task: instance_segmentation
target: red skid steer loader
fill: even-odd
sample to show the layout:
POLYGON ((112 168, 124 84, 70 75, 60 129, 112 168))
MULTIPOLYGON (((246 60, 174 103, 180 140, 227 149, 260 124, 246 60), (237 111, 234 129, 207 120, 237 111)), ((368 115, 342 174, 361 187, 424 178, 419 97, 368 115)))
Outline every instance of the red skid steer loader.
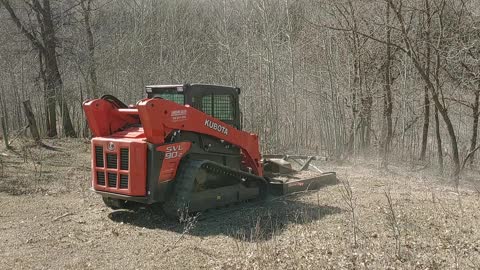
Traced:
POLYGON ((258 136, 242 130, 239 103, 240 88, 213 85, 191 84, 182 85, 154 85, 146 87, 147 98, 141 100, 134 106, 128 106, 109 94, 97 99, 84 101, 83 108, 93 136, 91 143, 92 151, 92 186, 94 191, 102 196, 106 205, 114 209, 122 208, 130 201, 146 204, 161 203, 166 214, 176 218, 182 211, 197 212, 238 202, 263 197, 269 194, 279 195, 308 190, 315 190, 322 186, 336 182, 336 174, 332 172, 309 171, 308 168, 317 168, 310 162, 320 158, 312 156, 260 156, 258 136), (300 163, 299 170, 294 169, 288 159, 300 163))

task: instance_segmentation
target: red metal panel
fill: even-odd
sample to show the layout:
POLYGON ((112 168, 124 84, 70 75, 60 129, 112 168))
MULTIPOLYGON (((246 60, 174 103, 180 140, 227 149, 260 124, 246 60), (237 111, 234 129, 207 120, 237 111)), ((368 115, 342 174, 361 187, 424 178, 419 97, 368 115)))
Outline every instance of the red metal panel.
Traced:
POLYGON ((103 167, 96 167, 96 159, 95 154, 92 160, 92 186, 94 190, 110 192, 133 196, 146 196, 146 180, 147 168, 146 159, 147 143, 142 139, 103 137, 92 139, 92 153, 95 153, 95 146, 101 146, 103 149, 103 167), (129 165, 128 170, 124 170, 120 169, 120 149, 128 149, 128 161, 129 165), (117 156, 116 161, 117 161, 116 168, 107 168, 107 154, 112 154, 117 156), (120 175, 128 175, 128 188, 120 188, 120 175), (115 187, 110 187, 108 184, 108 173, 115 174, 116 176, 116 182, 115 187), (105 185, 99 185, 97 181, 97 172, 105 173, 105 185))
POLYGON ((112 137, 121 138, 145 138, 145 135, 142 127, 131 127, 133 128, 129 128, 122 131, 117 132, 111 135, 112 137))
POLYGON ((137 109, 119 109, 112 103, 106 100, 102 99, 96 99, 94 100, 88 100, 83 103, 83 107, 87 121, 92 132, 92 134, 96 137, 108 136, 117 131, 121 128, 128 124, 138 124, 140 121, 131 114, 138 114, 137 109))
POLYGON ((263 170, 260 162, 260 158, 259 144, 257 135, 245 132, 237 129, 221 121, 187 105, 181 105, 171 101, 156 98, 154 99, 145 99, 139 102, 137 106, 142 125, 144 129, 145 135, 148 141, 157 144, 163 144, 166 136, 174 130, 179 130, 190 131, 209 135, 237 146, 242 149, 243 161, 247 166, 251 167, 253 171, 256 175, 263 176, 263 170))
POLYGON ((171 180, 175 178, 179 163, 180 163, 181 159, 185 153, 189 150, 191 146, 191 142, 182 142, 178 143, 170 144, 160 146, 155 149, 158 151, 165 152, 165 156, 163 160, 159 177, 159 182, 171 180))

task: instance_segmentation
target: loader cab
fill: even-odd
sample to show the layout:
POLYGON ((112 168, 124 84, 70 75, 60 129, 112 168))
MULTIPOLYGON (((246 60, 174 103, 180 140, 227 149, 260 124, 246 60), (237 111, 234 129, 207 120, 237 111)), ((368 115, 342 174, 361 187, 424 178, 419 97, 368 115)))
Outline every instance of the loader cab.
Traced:
POLYGON ((240 89, 234 87, 215 85, 193 84, 184 84, 182 85, 154 85, 146 86, 147 97, 150 98, 160 97, 180 104, 188 105, 216 118, 241 130, 241 114, 239 106, 239 99, 240 89))

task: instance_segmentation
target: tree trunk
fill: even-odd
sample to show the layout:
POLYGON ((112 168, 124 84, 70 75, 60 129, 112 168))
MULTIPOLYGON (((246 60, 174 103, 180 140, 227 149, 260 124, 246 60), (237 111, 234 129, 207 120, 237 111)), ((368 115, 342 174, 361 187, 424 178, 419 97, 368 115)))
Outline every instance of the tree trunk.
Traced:
MULTIPOLYGON (((66 102, 64 97, 60 94, 56 96, 58 96, 59 105, 61 110, 62 116, 62 127, 63 125, 64 136, 69 137, 75 138, 77 136, 70 117, 70 113, 66 102)), ((63 87, 63 82, 61 85, 62 89, 63 87)))
POLYGON ((362 137, 362 148, 367 150, 370 146, 371 138, 371 129, 372 131, 371 122, 371 116, 373 101, 370 90, 367 90, 366 92, 363 104, 363 109, 362 107, 363 113, 364 121, 362 137))
POLYGON ((95 46, 93 33, 91 27, 91 22, 90 18, 91 10, 91 4, 92 0, 81 0, 81 7, 82 7, 85 26, 85 31, 87 40, 87 44, 89 55, 88 66, 90 83, 89 87, 90 91, 87 94, 87 98, 98 98, 98 89, 96 68, 95 59, 95 46))
POLYGON ((43 82, 44 99, 45 107, 45 123, 47 130, 47 137, 53 137, 57 136, 56 123, 55 99, 56 98, 51 98, 52 94, 47 86, 47 80, 45 71, 44 67, 43 54, 39 49, 39 70, 40 76, 43 82), (54 117, 54 121, 50 121, 52 116, 54 117))
POLYGON ((10 148, 9 143, 8 136, 8 132, 6 123, 5 118, 6 117, 2 116, 0 118, 2 129, 3 138, 6 150, 10 148))
POLYGON ((352 120, 350 132, 350 137, 348 147, 348 154, 356 153, 355 148, 357 133, 357 118, 360 117, 358 127, 360 127, 360 142, 363 146, 364 124, 364 118, 362 108, 362 104, 363 102, 361 94, 362 84, 363 84, 361 74, 362 67, 361 62, 360 49, 360 45, 357 21, 353 5, 352 0, 349 0, 348 3, 351 18, 352 18, 351 26, 352 34, 351 38, 352 42, 351 48, 353 56, 353 84, 351 87, 351 100, 352 120))
MULTIPOLYGON (((422 143, 421 147, 420 160, 425 160, 426 152, 428 141, 428 136, 430 116, 430 103, 428 86, 425 84, 424 93, 424 118, 422 134, 422 143)), ((429 0, 425 0, 425 6, 426 14, 427 18, 425 20, 426 24, 425 37, 426 42, 425 65, 425 72, 428 78, 430 77, 430 66, 431 46, 430 48, 431 37, 430 33, 431 29, 431 16, 430 9, 429 0)))
POLYGON ((421 147, 420 160, 425 160, 427 146, 428 140, 429 125, 430 115, 430 106, 429 91, 427 86, 425 86, 424 93, 424 117, 422 135, 422 142, 421 147))
POLYGON ((54 27, 51 17, 49 1, 47 0, 43 0, 43 8, 37 0, 33 0, 38 23, 41 25, 41 34, 43 45, 39 48, 40 54, 44 56, 39 58, 41 63, 44 59, 44 69, 39 71, 45 75, 43 77, 46 90, 46 102, 48 114, 47 117, 47 136, 54 137, 58 135, 56 125, 57 121, 56 106, 56 94, 59 89, 57 80, 55 75, 55 71, 58 71, 55 48, 56 45, 54 27))
MULTIPOLYGON (((391 63, 392 57, 390 41, 391 43, 391 27, 387 26, 386 36, 387 34, 386 55, 385 73, 384 77, 385 81, 384 90, 384 108, 383 115, 384 113, 383 130, 384 136, 382 148, 383 156, 382 166, 385 167, 388 165, 388 159, 390 144, 393 136, 392 115, 393 107, 391 87, 392 82, 391 71, 391 63)), ((390 20, 390 8, 387 3, 386 12, 386 21, 388 26, 390 20)))
POLYGON ((44 81, 46 89, 46 97, 45 95, 47 110, 47 136, 52 137, 57 136, 56 123, 56 101, 58 100, 62 114, 64 135, 74 137, 76 136, 71 120, 67 104, 60 93, 63 93, 63 85, 57 62, 56 47, 55 26, 53 22, 49 0, 43 0, 43 7, 38 0, 32 0, 31 6, 35 13, 40 29, 41 40, 37 38, 37 35, 29 31, 30 27, 26 27, 20 20, 15 13, 8 0, 0 0, 10 15, 17 27, 40 53, 43 57, 45 66, 44 73, 44 81))
MULTIPOLYGON (((50 125, 56 124, 55 102, 55 98, 57 98, 62 114, 62 122, 64 135, 68 137, 76 137, 75 131, 72 124, 67 104, 64 99, 63 95, 63 84, 60 72, 58 66, 56 51, 56 43, 55 30, 52 18, 50 4, 49 0, 43 0, 43 8, 41 9, 43 26, 42 36, 44 47, 46 81, 48 92, 50 125)), ((38 4, 38 0, 33 1, 38 4)))
MULTIPOLYGON (((436 107, 439 111, 447 127, 447 130, 450 138, 450 142, 452 149, 453 161, 455 166, 454 173, 456 183, 458 186, 458 177, 460 173, 461 167, 458 148, 458 144, 454 128, 450 118, 446 107, 444 98, 443 93, 441 90, 440 81, 441 59, 440 51, 436 49, 435 83, 435 87, 431 87, 431 90, 436 90, 432 94, 434 102, 436 107), (440 97, 442 98, 440 103, 440 97), (441 95, 439 98, 439 94, 441 95)), ((441 5, 442 5, 441 10, 439 14, 439 22, 440 32, 443 33, 443 21, 442 19, 443 9, 445 6, 445 1, 443 1, 441 5)), ((439 35, 437 42, 436 47, 440 49, 442 42, 442 35, 439 35)), ((443 166, 442 171, 443 173, 443 166)))
POLYGON ((34 139, 36 143, 40 143, 41 139, 39 133, 35 118, 31 105, 30 100, 27 100, 23 102, 25 113, 26 116, 28 121, 31 134, 34 139))
POLYGON ((438 109, 439 108, 435 107, 435 115, 434 113, 435 121, 435 131, 437 143, 437 156, 439 168, 439 173, 443 175, 444 167, 442 141, 440 131, 440 126, 438 113, 438 109))
MULTIPOLYGON (((46 92, 45 97, 46 109, 48 112, 46 116, 47 120, 47 134, 49 137, 53 137, 57 135, 56 125, 55 96, 55 92, 53 88, 49 87, 47 80, 47 74, 45 69, 45 76, 46 92)), ((25 36, 31 43, 34 48, 38 49, 41 55, 45 55, 46 51, 45 43, 43 43, 37 38, 38 37, 27 30, 31 27, 26 27, 17 16, 10 4, 9 1, 4 0, 0 0, 0 1, 8 12, 13 21, 17 27, 25 36)), ((41 34, 43 38, 45 35, 43 24, 43 20, 44 12, 43 8, 37 0, 33 0, 32 3, 34 7, 31 8, 35 10, 37 19, 42 31, 41 34)))
MULTIPOLYGON (((388 0, 388 2, 395 13, 400 23, 402 34, 407 50, 405 51, 412 61, 416 69, 419 73, 426 84, 432 95, 435 106, 445 122, 450 139, 450 142, 452 150, 452 158, 455 165, 454 174, 457 182, 461 167, 459 156, 458 146, 455 131, 447 110, 443 103, 441 102, 439 97, 440 89, 439 79, 440 65, 440 51, 437 51, 437 57, 435 73, 436 87, 428 76, 421 64, 417 54, 412 46, 411 41, 407 33, 405 22, 400 10, 398 10, 392 0, 388 0)), ((437 44, 437 48, 439 48, 441 44, 441 37, 440 35, 437 44)), ((443 9, 445 6, 445 2, 443 2, 442 11, 438 16, 442 18, 443 9)), ((440 28, 443 29, 443 23, 440 18, 440 28)))
MULTIPOLYGON (((478 125, 479 120, 480 90, 475 91, 475 100, 472 109, 473 124, 472 127, 472 135, 471 139, 470 152, 474 151, 477 145, 478 125)), ((473 152, 470 158, 470 165, 473 165, 474 159, 474 154, 473 152)))

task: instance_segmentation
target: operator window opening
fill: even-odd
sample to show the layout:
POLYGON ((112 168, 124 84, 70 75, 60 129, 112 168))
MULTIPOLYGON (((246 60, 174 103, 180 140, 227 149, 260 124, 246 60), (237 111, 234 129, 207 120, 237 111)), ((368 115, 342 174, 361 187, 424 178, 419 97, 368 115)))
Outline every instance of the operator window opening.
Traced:
POLYGON ((161 91, 156 90, 155 88, 153 92, 151 89, 149 93, 147 90, 147 94, 148 98, 162 98, 166 100, 172 101, 176 103, 181 105, 185 105, 185 96, 183 92, 179 92, 176 88, 164 88, 166 89, 161 89, 161 91))
POLYGON ((183 84, 185 85, 156 85, 146 86, 147 98, 160 98, 174 102, 180 105, 188 105, 213 117, 228 124, 233 126, 238 129, 241 129, 241 120, 239 119, 241 115, 238 102, 239 89, 231 87, 210 85, 183 84))
POLYGON ((183 93, 161 93, 154 96, 160 97, 164 99, 172 101, 178 104, 184 105, 185 101, 183 93))
POLYGON ((234 114, 233 97, 230 95, 218 95, 212 94, 210 95, 206 95, 202 97, 202 101, 201 110, 206 113, 222 121, 234 121, 234 114))

